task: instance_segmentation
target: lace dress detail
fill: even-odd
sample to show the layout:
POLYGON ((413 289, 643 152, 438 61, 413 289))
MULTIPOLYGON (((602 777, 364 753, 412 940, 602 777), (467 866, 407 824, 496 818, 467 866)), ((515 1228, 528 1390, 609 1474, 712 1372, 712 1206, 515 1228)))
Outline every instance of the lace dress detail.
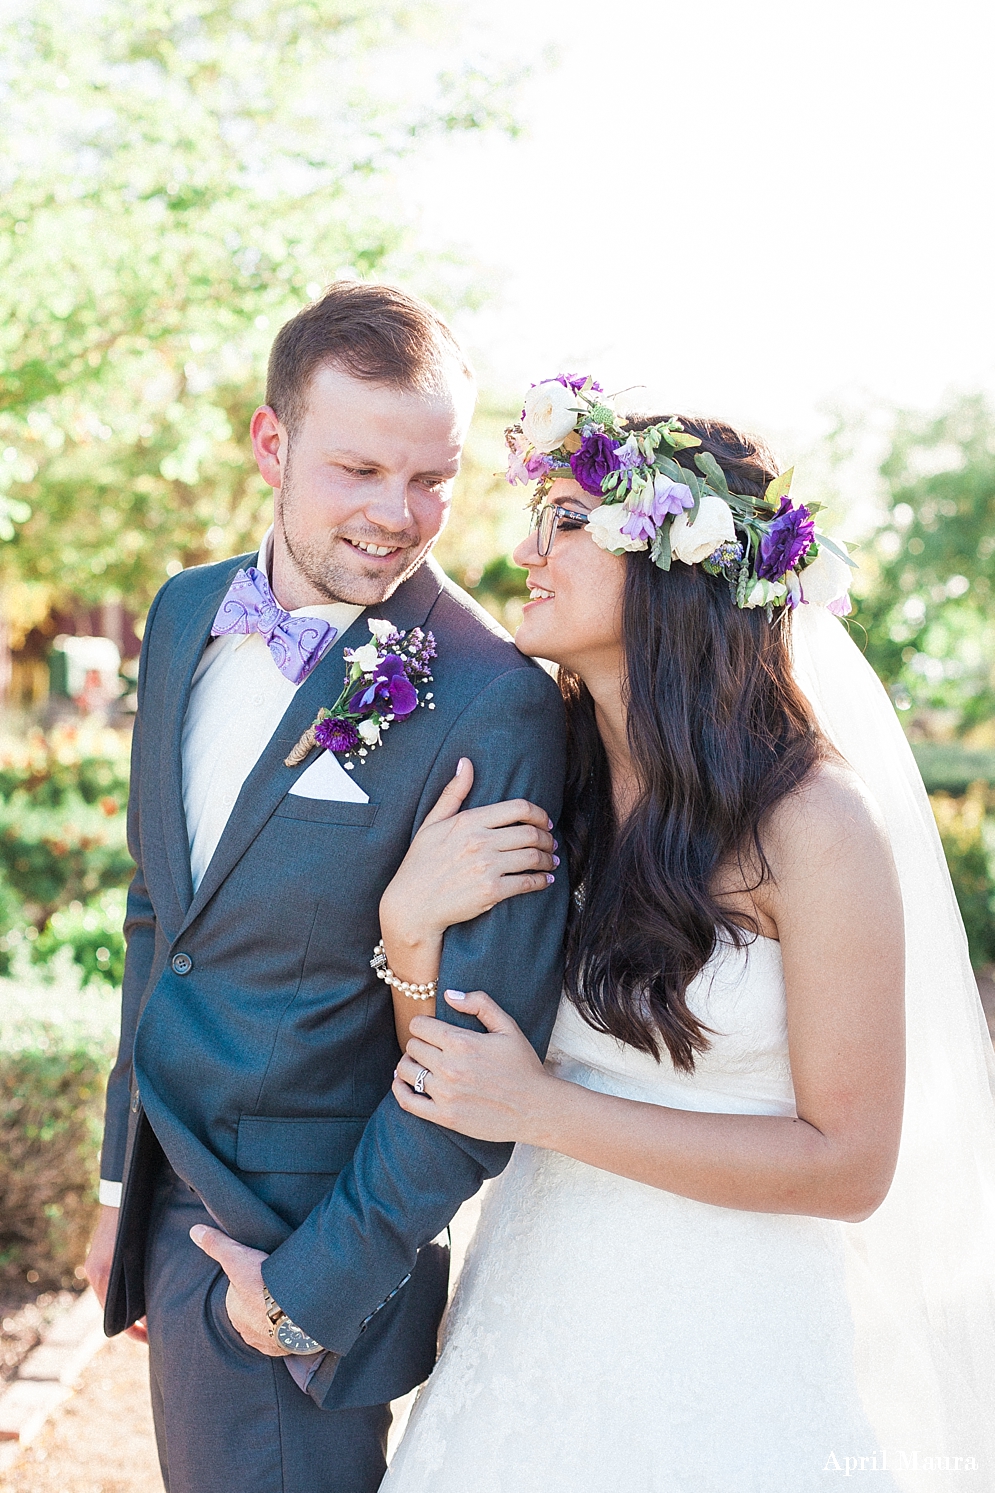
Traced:
MULTIPOLYGON (((691 1201, 544 1150, 519 1145, 506 1172, 491 1186, 444 1328, 444 1348, 382 1487, 385 1493, 795 1493, 824 1487, 832 1459, 874 1454, 876 1443, 857 1394, 840 1224, 807 1217, 744 1212, 691 1201)), ((689 1005, 716 1035, 690 1077, 590 1028, 566 1000, 561 1005, 546 1065, 553 1073, 594 1090, 688 1110, 794 1116, 780 946, 760 938, 746 951, 723 946, 689 990, 689 1005)), ((888 1472, 877 1472, 874 1488, 890 1493, 896 1486, 888 1472)))

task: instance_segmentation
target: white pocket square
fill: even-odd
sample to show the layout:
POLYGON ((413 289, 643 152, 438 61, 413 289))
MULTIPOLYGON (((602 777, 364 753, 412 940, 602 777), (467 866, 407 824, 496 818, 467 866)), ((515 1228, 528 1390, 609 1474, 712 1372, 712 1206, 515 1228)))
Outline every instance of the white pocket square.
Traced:
POLYGON ((369 797, 354 779, 342 766, 333 753, 325 750, 317 760, 307 767, 289 790, 290 795, 316 799, 347 802, 368 803, 369 797))

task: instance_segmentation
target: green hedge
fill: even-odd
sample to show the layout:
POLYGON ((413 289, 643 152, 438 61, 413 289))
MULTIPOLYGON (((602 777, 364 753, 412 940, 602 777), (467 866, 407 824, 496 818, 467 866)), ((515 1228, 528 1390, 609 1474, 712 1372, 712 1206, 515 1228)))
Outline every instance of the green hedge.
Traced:
POLYGON ((36 1026, 0 1051, 0 1279, 10 1283, 27 1281, 41 1289, 76 1285, 98 1209, 96 1189, 104 1091, 111 1054, 107 1041, 45 1023, 36 1026))
POLYGON ((120 981, 123 957, 123 893, 134 868, 126 847, 126 814, 130 742, 127 733, 81 727, 60 727, 47 734, 37 731, 0 751, 0 976, 9 974, 19 945, 33 943, 34 962, 46 962, 60 947, 69 947, 85 978, 120 981))
POLYGON ((970 750, 957 743, 930 743, 913 743, 913 752, 929 794, 940 792, 963 796, 974 783, 981 782, 995 786, 995 750, 970 750))
POLYGON ((77 1284, 97 1210, 97 1179, 105 1081, 113 1056, 124 949, 122 930, 125 886, 133 868, 124 843, 129 746, 126 734, 85 728, 59 728, 46 735, 39 732, 0 751, 0 976, 17 975, 0 981, 0 1280, 41 1290, 77 1284))
POLYGON ((108 888, 122 886, 130 877, 133 865, 126 846, 125 816, 114 808, 112 817, 103 809, 79 801, 56 808, 36 807, 18 794, 0 808, 0 866, 8 886, 22 898, 30 917, 41 928, 58 909, 74 901, 86 901, 108 888))

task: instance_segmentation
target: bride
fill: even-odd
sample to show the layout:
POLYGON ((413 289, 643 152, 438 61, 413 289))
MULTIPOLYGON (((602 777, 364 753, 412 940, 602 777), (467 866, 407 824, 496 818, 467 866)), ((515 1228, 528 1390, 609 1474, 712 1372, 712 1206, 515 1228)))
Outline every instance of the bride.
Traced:
MULTIPOLYGON (((426 1017, 403 987, 393 990, 403 1047, 393 1093, 407 1111, 481 1139, 518 1142, 510 1167, 491 1189, 447 1319, 442 1354, 383 1485, 393 1493, 805 1493, 835 1476, 869 1475, 878 1489, 945 1489, 993 1466, 988 1414, 995 1361, 990 1258, 993 1127, 987 1058, 955 908, 921 789, 886 698, 832 615, 846 609, 846 552, 820 534, 763 446, 713 421, 619 420, 589 379, 536 385, 510 438, 512 475, 539 480, 537 529, 516 553, 532 595, 516 640, 521 651, 557 663, 571 731, 564 851, 575 898, 565 953, 564 997, 544 1067, 510 1018, 485 993, 446 991, 447 1021, 426 1017), (909 1111, 903 1132, 906 1011, 910 1027, 909 1111)), ((381 905, 385 958, 408 985, 435 978, 443 930, 535 885, 516 841, 460 807, 472 785, 472 764, 466 764, 423 827, 381 905)))

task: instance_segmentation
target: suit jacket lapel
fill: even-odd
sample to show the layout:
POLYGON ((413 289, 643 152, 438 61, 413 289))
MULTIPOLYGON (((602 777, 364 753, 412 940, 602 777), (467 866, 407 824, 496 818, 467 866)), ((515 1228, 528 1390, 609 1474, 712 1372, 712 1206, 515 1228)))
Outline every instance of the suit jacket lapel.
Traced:
POLYGON ((222 600, 239 568, 251 557, 242 556, 232 562, 230 570, 192 612, 175 650, 173 667, 169 672, 163 711, 163 729, 160 744, 161 759, 159 776, 162 822, 166 851, 179 905, 180 919, 186 913, 193 895, 190 865, 189 842, 183 802, 182 764, 182 734, 193 678, 210 636, 210 630, 222 600))
MULTIPOLYGON (((368 619, 371 614, 385 617, 403 632, 424 622, 442 588, 444 576, 433 560, 422 565, 388 602, 371 607, 335 642, 297 691, 281 721, 244 784, 216 849, 193 899, 189 903, 178 936, 193 922, 265 825, 310 759, 306 759, 295 769, 288 769, 283 761, 306 728, 312 723, 319 707, 332 702, 340 692, 344 675, 343 647, 357 647, 368 639, 368 619)), ((189 846, 181 794, 182 847, 189 846)), ((187 886, 189 882, 189 854, 187 849, 187 886)), ((179 737, 175 753, 179 759, 179 737)))

